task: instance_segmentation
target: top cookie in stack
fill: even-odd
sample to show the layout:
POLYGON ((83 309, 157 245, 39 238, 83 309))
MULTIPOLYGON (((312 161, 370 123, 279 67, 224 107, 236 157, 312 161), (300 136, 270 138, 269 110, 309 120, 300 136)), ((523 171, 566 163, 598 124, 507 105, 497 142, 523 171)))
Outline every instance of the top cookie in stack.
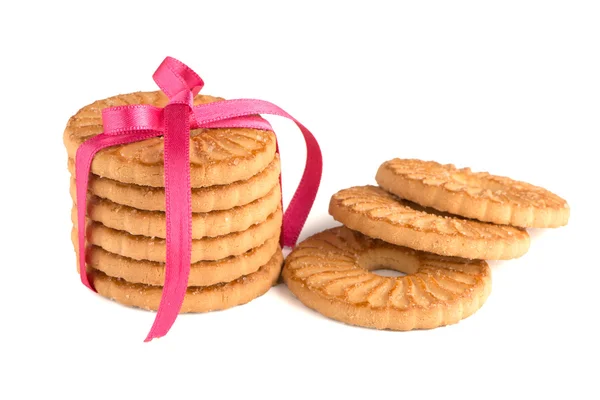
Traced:
MULTIPOLYGON (((278 243, 282 218, 279 178, 280 168, 274 132, 252 129, 232 128, 228 129, 197 129, 191 131, 190 140, 192 227, 192 262, 188 291, 181 311, 205 311, 225 308, 246 302, 266 292, 278 277, 283 258, 278 243)), ((164 276, 166 244, 163 138, 159 137, 104 149, 97 153, 92 163, 88 190, 87 265, 94 284, 99 293, 125 304, 150 309, 158 308, 164 276)), ((77 149, 85 140, 103 131, 101 113, 104 108, 132 104, 149 104, 163 108, 169 100, 162 92, 141 92, 116 96, 95 102, 83 108, 70 119, 63 135, 68 154, 72 197, 75 203, 75 157, 77 149)), ((222 100, 215 97, 199 95, 193 100, 195 105, 222 100)), ((74 207, 72 218, 76 230, 76 211, 74 207)), ((74 229, 73 240, 76 247, 76 233, 74 229)))
MULTIPOLYGON (((228 184, 249 179, 265 169, 273 161, 276 151, 276 139, 273 132, 239 128, 229 129, 200 129, 192 130, 190 140, 191 186, 194 188, 228 184)), ((96 154, 91 166, 91 173, 123 183, 155 187, 164 187, 163 154, 163 137, 158 137, 134 143, 104 149, 96 154)), ((77 149, 85 140, 102 132, 103 128, 101 113, 104 108, 138 104, 148 104, 163 108, 168 102, 168 98, 161 92, 141 92, 116 96, 95 102, 83 108, 69 120, 63 138, 70 161, 74 160, 77 149)), ((222 100, 221 98, 203 95, 198 95, 194 100, 194 106, 222 100)))

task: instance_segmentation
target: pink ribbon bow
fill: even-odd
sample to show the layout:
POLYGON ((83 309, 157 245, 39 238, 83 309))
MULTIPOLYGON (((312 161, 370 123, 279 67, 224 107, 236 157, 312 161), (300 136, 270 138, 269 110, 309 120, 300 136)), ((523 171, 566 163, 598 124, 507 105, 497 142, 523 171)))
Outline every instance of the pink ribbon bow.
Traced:
POLYGON ((86 201, 90 168, 93 157, 99 150, 112 146, 135 142, 158 136, 164 136, 164 166, 166 207, 166 266, 164 286, 160 303, 154 322, 145 340, 149 341, 167 334, 179 314, 186 293, 191 261, 191 199, 189 151, 190 129, 201 128, 251 128, 272 131, 271 125, 257 114, 277 115, 293 120, 304 136, 307 150, 307 160, 301 181, 284 215, 281 242, 282 246, 294 246, 312 206, 317 193, 322 171, 322 155, 316 139, 302 124, 276 105, 265 101, 250 99, 229 100, 193 106, 193 99, 204 85, 202 79, 190 68, 174 58, 166 57, 152 77, 170 100, 165 109, 149 105, 132 105, 108 108, 102 111, 104 132, 85 141, 78 149, 76 155, 76 176, 79 259, 80 278, 83 284, 94 291, 86 272, 85 255, 86 201))

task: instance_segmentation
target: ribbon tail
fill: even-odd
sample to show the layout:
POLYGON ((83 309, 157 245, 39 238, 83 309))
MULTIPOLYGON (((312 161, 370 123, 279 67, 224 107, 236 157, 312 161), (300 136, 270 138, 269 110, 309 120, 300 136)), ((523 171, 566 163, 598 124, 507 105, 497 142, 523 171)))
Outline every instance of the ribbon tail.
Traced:
POLYGON ((311 132, 298 121, 294 119, 293 120, 300 129, 305 139, 307 153, 304 171, 300 182, 284 214, 283 223, 282 242, 284 246, 293 247, 296 243, 304 226, 316 197, 320 183, 322 172, 322 155, 319 144, 311 132))
POLYGON ((165 278, 161 299, 153 325, 145 340, 147 342, 167 334, 177 317, 183 303, 187 288, 191 261, 191 247, 192 243, 190 171, 189 150, 189 105, 176 103, 167 105, 164 110, 165 125, 164 144, 164 164, 166 211, 166 255, 165 278))
POLYGON ((93 291, 95 291, 88 277, 86 267, 86 230, 87 196, 89 176, 92 161, 95 154, 99 151, 105 148, 117 145, 135 142, 159 135, 160 132, 147 132, 139 132, 128 135, 114 135, 100 134, 87 140, 78 147, 76 154, 75 164, 76 174, 76 199, 77 217, 78 263, 81 282, 87 287, 93 291))

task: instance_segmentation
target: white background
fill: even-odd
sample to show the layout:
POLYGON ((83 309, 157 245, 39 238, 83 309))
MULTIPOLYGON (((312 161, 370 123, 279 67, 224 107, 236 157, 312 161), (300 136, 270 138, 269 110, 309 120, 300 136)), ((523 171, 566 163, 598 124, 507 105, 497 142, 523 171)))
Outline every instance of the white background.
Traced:
MULTIPOLYGON (((0 8, 2 156, 0 334, 0 399, 52 396, 90 398, 376 398, 541 398, 550 394, 565 398, 599 398, 598 293, 598 135, 600 127, 600 14, 597 1, 482 1, 364 2, 364 7, 348 2, 208 2, 112 2, 107 0, 66 5, 58 2, 3 2, 0 8), (71 241, 69 182, 62 136, 67 119, 86 103, 118 93, 155 89, 151 74, 166 55, 175 56, 195 69, 207 82, 203 92, 228 98, 251 97, 273 101, 306 124, 319 139, 325 157, 322 186, 302 238, 335 224, 326 211, 332 193, 348 186, 373 183, 378 164, 393 157, 413 157, 468 166, 544 186, 567 199, 573 210, 568 228, 532 232, 532 248, 522 259, 493 263, 493 291, 487 303, 473 316, 451 327, 405 333, 362 329, 333 322, 302 306, 282 284, 250 304, 223 312, 181 316, 167 337, 148 344, 142 343, 155 314, 125 308, 92 294, 79 283, 71 241)), ((303 168, 304 144, 293 124, 272 118, 281 143, 285 201, 289 200, 303 168)))

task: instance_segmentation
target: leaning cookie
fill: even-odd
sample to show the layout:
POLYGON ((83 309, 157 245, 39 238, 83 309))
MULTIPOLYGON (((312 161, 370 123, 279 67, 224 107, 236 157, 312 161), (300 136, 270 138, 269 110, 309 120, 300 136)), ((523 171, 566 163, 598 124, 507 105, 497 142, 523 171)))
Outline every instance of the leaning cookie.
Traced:
POLYGON ((468 258, 497 260, 516 258, 528 252, 530 241, 528 233, 523 229, 507 226, 502 226, 445 215, 430 209, 424 209, 415 204, 402 200, 378 187, 372 186, 362 186, 342 190, 332 196, 329 208, 330 214, 337 220, 350 228, 372 237, 394 244, 442 255, 468 258))
MULTIPOLYGON (((200 287, 188 287, 180 313, 203 312, 222 310, 247 303, 267 292, 277 281, 280 273, 283 260, 282 251, 278 250, 268 262, 255 272, 238 278, 230 282, 200 287)), ((150 286, 128 282, 124 280, 110 277, 102 272, 91 269, 89 275, 92 283, 99 294, 115 301, 120 304, 149 310, 158 310, 162 293, 162 287, 150 286)))
POLYGON ((286 259, 282 276, 289 289, 307 306, 330 318, 349 324, 380 329, 400 330, 427 329, 455 323, 473 314, 483 305, 491 290, 491 270, 485 261, 445 257, 392 245, 379 240, 369 238, 345 227, 338 227, 316 234, 298 245, 286 259), (369 271, 382 268, 391 269, 407 273, 399 277, 384 277, 369 271))
POLYGON ((452 164, 443 165, 436 162, 410 159, 393 159, 382 164, 377 172, 376 181, 384 189, 404 199, 410 200, 423 206, 482 221, 524 227, 542 228, 559 227, 567 224, 570 213, 570 208, 565 200, 546 189, 505 177, 497 176, 484 172, 473 173, 469 168, 458 169, 452 164))

